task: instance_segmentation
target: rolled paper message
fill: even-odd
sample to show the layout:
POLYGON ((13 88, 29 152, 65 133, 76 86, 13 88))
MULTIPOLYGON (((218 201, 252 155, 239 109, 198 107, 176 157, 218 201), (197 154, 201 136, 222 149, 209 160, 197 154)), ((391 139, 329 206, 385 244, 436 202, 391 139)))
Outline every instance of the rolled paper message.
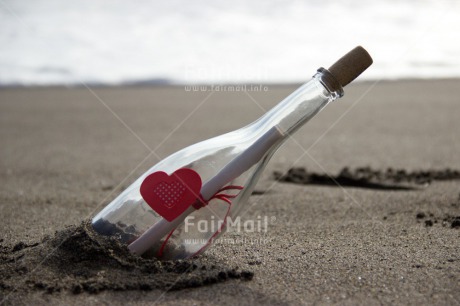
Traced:
MULTIPOLYGON (((208 200, 223 187, 235 178, 239 176, 261 160, 270 148, 278 141, 284 138, 284 133, 276 126, 269 130, 239 155, 232 160, 216 175, 203 185, 201 191, 201 195, 204 200, 208 200)), ((133 254, 141 255, 161 241, 162 239, 181 224, 187 217, 196 210, 194 206, 190 206, 185 212, 171 222, 163 218, 156 223, 129 245, 128 248, 133 254)))

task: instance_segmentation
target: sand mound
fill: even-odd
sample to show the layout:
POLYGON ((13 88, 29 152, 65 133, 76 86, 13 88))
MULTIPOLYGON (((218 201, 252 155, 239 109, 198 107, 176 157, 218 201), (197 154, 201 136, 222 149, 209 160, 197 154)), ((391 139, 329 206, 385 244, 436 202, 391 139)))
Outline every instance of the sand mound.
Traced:
POLYGON ((274 172, 275 179, 284 182, 299 184, 321 185, 364 188, 386 190, 408 190, 422 188, 428 186, 432 181, 460 180, 460 171, 452 169, 434 170, 407 171, 403 169, 397 169, 389 168, 385 170, 378 170, 367 167, 362 167, 354 169, 344 168, 336 175, 320 174, 307 171, 304 167, 290 168, 287 173, 274 172))
POLYGON ((2 240, 0 247, 0 272, 2 276, 0 287, 5 295, 14 290, 34 289, 39 290, 44 290, 50 293, 69 290, 76 294, 83 292, 96 293, 105 290, 143 290, 164 289, 175 290, 206 285, 233 279, 250 280, 254 274, 249 271, 239 271, 238 267, 228 268, 206 257, 192 260, 166 261, 159 261, 155 259, 145 259, 131 255, 127 249, 111 238, 99 236, 92 229, 88 220, 77 226, 70 226, 61 231, 56 232, 54 237, 46 237, 42 241, 31 244, 20 242, 13 246, 4 245, 2 240))

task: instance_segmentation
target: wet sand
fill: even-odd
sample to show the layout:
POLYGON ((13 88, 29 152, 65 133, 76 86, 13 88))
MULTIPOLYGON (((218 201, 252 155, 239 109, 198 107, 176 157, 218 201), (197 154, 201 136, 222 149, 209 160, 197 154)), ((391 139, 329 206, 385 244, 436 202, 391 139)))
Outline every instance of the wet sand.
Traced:
POLYGON ((460 214, 460 192, 458 174, 460 167, 460 106, 457 94, 458 80, 355 83, 347 87, 345 97, 329 106, 304 127, 274 155, 243 213, 243 220, 256 220, 258 216, 268 216, 269 223, 266 233, 225 233, 221 242, 196 259, 179 263, 160 264, 156 261, 133 258, 115 245, 107 252, 82 224, 101 209, 141 174, 160 159, 188 145, 248 124, 294 90, 296 86, 267 85, 268 90, 259 92, 192 92, 180 87, 143 87, 87 88, 21 88, 0 90, 0 188, 2 233, 0 237, 0 299, 6 304, 154 304, 260 304, 456 304, 460 298, 460 230, 457 225, 460 214), (285 175, 291 168, 291 180, 285 175))

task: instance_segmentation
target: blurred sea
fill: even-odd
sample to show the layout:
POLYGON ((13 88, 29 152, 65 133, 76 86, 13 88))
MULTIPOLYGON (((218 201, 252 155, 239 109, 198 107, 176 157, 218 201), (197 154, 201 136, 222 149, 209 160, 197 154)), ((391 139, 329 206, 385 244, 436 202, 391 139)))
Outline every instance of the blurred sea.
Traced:
POLYGON ((375 64, 361 79, 433 78, 460 77, 460 0, 367 0, 247 1, 240 0, 226 1, 116 1, 86 0, 72 1, 50 0, 0 0, 0 85, 35 85, 72 84, 171 83, 175 84, 210 83, 288 83, 305 81, 321 66, 328 67, 336 59, 355 46, 362 45, 373 55, 375 64))

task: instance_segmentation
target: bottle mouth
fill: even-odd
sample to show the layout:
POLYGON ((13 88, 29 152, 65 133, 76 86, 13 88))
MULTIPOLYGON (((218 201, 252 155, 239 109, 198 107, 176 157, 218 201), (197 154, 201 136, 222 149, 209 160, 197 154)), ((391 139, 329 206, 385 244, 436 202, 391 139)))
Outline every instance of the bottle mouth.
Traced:
POLYGON ((344 91, 342 86, 333 74, 326 69, 322 67, 320 67, 317 71, 317 72, 313 77, 317 78, 326 89, 332 94, 337 96, 338 97, 336 98, 344 96, 344 91))

